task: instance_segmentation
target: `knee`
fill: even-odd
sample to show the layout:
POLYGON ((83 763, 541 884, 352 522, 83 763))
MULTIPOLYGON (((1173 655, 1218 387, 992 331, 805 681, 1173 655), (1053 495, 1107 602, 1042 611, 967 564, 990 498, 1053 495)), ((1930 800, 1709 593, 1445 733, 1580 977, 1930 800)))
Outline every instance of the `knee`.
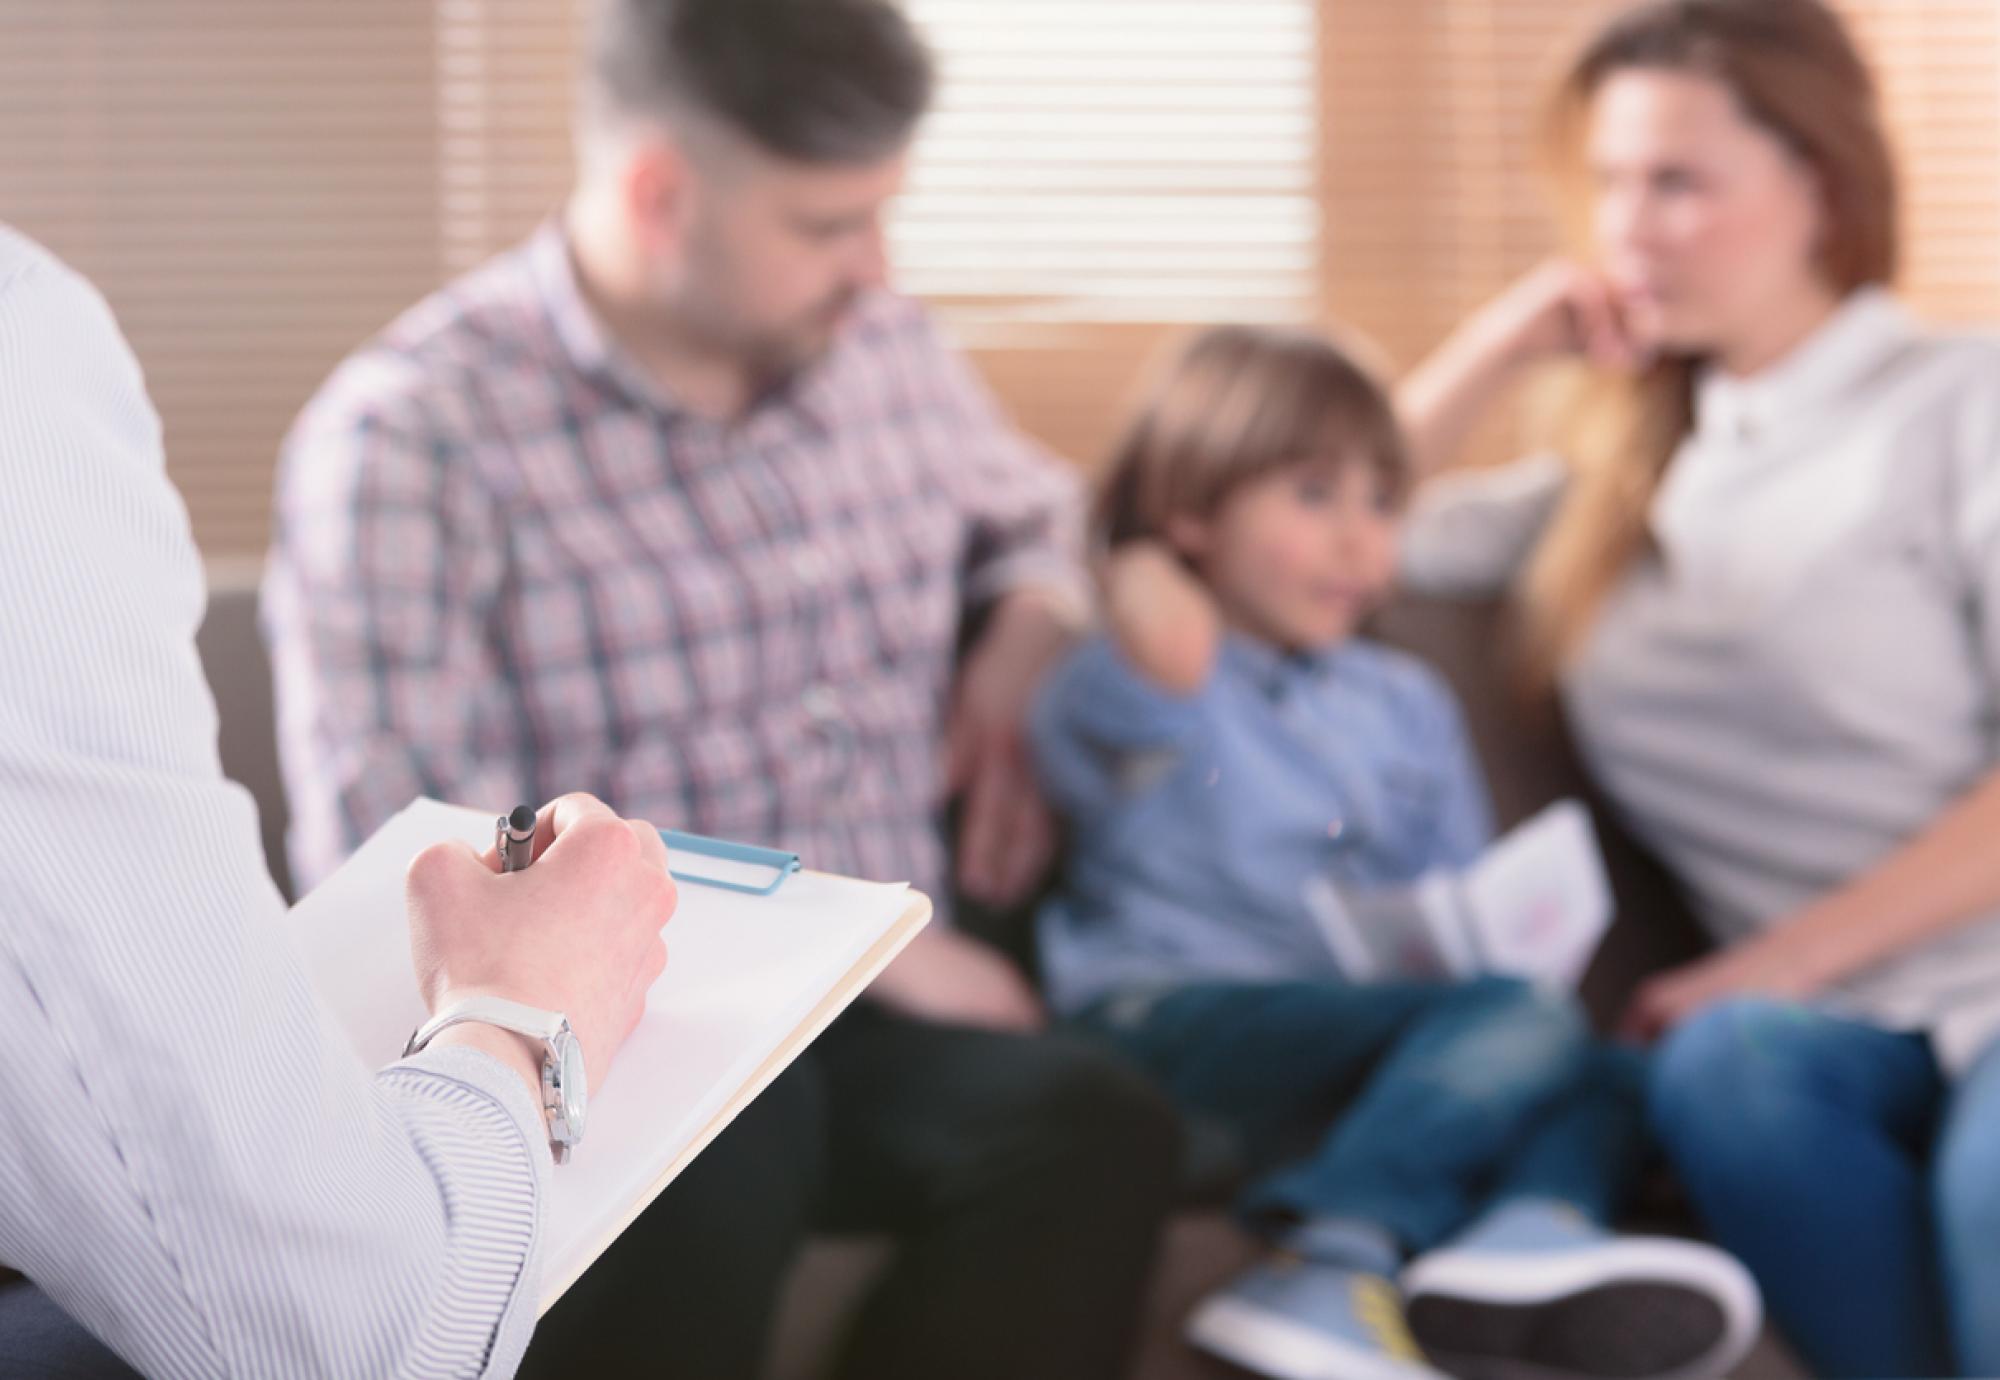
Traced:
POLYGON ((1589 1040, 1589 1021, 1578 999, 1568 992, 1535 985, 1513 978, 1487 976, 1467 982, 1459 989, 1458 1000, 1461 1008, 1474 1012, 1488 1026, 1508 1026, 1548 1041, 1582 1044, 1589 1040))
POLYGON ((1762 998, 1730 998, 1703 1009, 1670 1032, 1659 1044, 1651 1065, 1647 1093, 1649 1115, 1655 1134, 1670 1146, 1724 1139, 1732 1141, 1755 1139, 1762 1112, 1800 1083, 1806 1072, 1806 1053, 1800 1035, 1801 1008, 1762 998))
POLYGON ((1181 1150, 1181 1117, 1163 1091, 1137 1067, 1093 1044, 1062 1037, 1044 1039, 1040 1070, 1022 1114, 1036 1119, 1044 1141, 1076 1172, 1104 1175, 1103 1183, 1150 1194, 1167 1194, 1177 1171, 1181 1150))
POLYGON ((1454 998, 1448 1018, 1463 1024, 1448 1066, 1450 1076, 1475 1094, 1545 1080, 1566 1081, 1580 1072, 1592 1046, 1588 1019, 1574 996, 1508 979, 1486 978, 1467 984, 1454 998))
POLYGON ((753 1197, 769 1217, 790 1216, 803 1224, 815 1213, 827 1187, 828 1090, 822 1067, 809 1055, 794 1062, 753 1099, 681 1176, 706 1196, 739 1203, 753 1197))

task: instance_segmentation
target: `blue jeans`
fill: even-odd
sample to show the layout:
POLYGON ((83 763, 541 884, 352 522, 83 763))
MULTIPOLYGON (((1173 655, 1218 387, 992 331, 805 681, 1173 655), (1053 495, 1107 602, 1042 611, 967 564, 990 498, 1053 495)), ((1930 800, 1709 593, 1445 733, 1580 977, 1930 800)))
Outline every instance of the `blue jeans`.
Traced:
POLYGON ((1184 1108, 1224 1121, 1238 1132, 1255 1161, 1273 1168, 1250 1186, 1240 1205, 1252 1224, 1324 1217, 1356 1219, 1380 1226, 1411 1253, 1429 1249, 1501 1197, 1532 1196, 1566 1200, 1600 1221, 1609 1218, 1636 1170, 1643 1144, 1643 1075, 1635 1056, 1595 1045, 1575 1004, 1504 979, 1458 984, 1210 984, 1106 999, 1084 1015, 1081 1023, 1148 1069, 1184 1108))
POLYGON ((1702 1011, 1668 1036, 1655 1062, 1650 1098, 1654 1125, 1711 1232, 1756 1274, 1774 1316, 1816 1374, 1831 1377, 1933 1376, 1953 1373, 1953 1342, 1963 1374, 2000 1376, 2000 1047, 1990 1051, 1961 1083, 1947 1085, 1925 1036, 1885 1030, 1791 1003, 1735 998, 1702 1011))
POLYGON ((141 1380, 136 1372, 31 1284, 19 1282, 0 1285, 0 1373, 12 1380, 141 1380))

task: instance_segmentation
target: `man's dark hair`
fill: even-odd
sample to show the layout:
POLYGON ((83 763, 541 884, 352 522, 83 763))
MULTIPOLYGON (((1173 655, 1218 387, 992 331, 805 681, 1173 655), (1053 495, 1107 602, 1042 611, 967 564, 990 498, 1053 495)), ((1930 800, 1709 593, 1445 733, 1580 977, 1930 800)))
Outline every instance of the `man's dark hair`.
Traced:
POLYGON ((584 95, 587 115, 597 119, 641 118, 687 112, 714 119, 777 156, 814 165, 868 163, 896 154, 908 144, 931 99, 934 77, 931 55, 894 0, 602 0, 584 95))

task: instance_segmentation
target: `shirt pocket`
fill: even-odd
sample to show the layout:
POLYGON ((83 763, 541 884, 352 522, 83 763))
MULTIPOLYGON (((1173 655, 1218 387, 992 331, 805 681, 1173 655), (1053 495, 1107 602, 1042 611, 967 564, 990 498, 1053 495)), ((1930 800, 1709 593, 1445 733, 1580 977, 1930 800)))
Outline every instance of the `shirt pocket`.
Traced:
POLYGON ((1416 880, 1436 851, 1446 786, 1438 771, 1414 757, 1399 753, 1385 759, 1374 774, 1377 791, 1370 810, 1355 822, 1354 836, 1332 839, 1337 859, 1359 854, 1348 865, 1362 875, 1356 879, 1375 884, 1416 880))

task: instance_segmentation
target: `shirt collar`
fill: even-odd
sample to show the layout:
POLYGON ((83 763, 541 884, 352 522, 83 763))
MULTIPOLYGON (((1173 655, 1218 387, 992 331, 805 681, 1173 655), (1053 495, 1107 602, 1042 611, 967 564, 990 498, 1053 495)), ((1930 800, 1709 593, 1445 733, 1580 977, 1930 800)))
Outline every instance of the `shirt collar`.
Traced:
POLYGON ((1300 684, 1321 678, 1334 667, 1343 643, 1327 648, 1292 651, 1284 650, 1232 630, 1224 636, 1219 655, 1222 664, 1273 698, 1300 684))
POLYGON ((1716 368, 1705 369, 1696 385, 1695 429, 1705 437, 1741 442, 1754 441, 1790 417, 1808 415, 1840 396, 1915 334, 1918 326, 1886 289, 1871 286, 1855 290, 1809 338, 1776 364, 1748 378, 1733 377, 1716 368))
POLYGON ((528 264, 538 293, 563 350, 580 374, 605 380, 670 417, 680 415, 683 409, 655 385, 617 344, 586 299, 576 276, 568 237, 559 217, 551 217, 536 230, 528 245, 528 264))
MULTIPOLYGON (((611 335, 584 295, 577 278, 567 233, 559 217, 552 217, 534 232, 528 247, 528 260, 537 290, 565 353, 581 373, 607 380, 672 420, 694 416, 645 372, 611 335)), ((780 409, 819 433, 830 433, 835 390, 832 380, 836 356, 849 347, 853 331, 847 328, 824 357, 759 400, 741 420, 744 427, 754 426, 774 409, 780 409)))

